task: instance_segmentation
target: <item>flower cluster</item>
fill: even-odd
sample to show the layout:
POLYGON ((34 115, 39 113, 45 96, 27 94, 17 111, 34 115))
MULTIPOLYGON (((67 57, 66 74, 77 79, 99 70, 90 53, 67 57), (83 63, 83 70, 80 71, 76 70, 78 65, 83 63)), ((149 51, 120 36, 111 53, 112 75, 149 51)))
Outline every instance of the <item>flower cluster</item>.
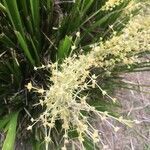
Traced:
MULTIPOLYGON (((90 75, 89 67, 94 63, 94 60, 90 54, 88 58, 84 55, 80 55, 78 60, 76 54, 72 57, 66 58, 62 64, 58 66, 58 63, 52 64, 51 65, 52 76, 51 76, 50 80, 53 84, 46 90, 40 89, 33 87, 31 83, 28 83, 27 88, 31 91, 32 89, 43 95, 41 96, 44 98, 40 100, 40 105, 46 105, 46 110, 40 116, 38 119, 32 119, 33 124, 27 128, 31 130, 33 125, 38 122, 42 122, 45 129, 45 141, 47 146, 52 140, 50 136, 53 128, 55 128, 55 122, 58 120, 62 122, 62 127, 64 131, 63 139, 64 143, 62 149, 65 150, 68 143, 72 142, 73 140, 69 138, 69 134, 70 130, 76 130, 78 135, 77 139, 84 148, 83 143, 86 137, 92 140, 94 144, 100 143, 99 131, 92 126, 89 120, 89 115, 84 115, 83 111, 87 113, 93 112, 97 116, 103 121, 107 121, 107 118, 112 118, 117 120, 125 124, 128 124, 128 121, 122 118, 121 120, 112 116, 108 112, 104 112, 96 110, 95 107, 89 105, 87 101, 89 95, 83 95, 83 91, 88 89, 98 87, 102 93, 103 96, 106 96, 113 100, 116 100, 109 96, 107 92, 102 89, 97 83, 97 78, 96 74, 90 75), (42 90, 42 93, 38 92, 42 90)), ((117 132, 119 128, 110 123, 113 128, 117 132)))
POLYGON ((124 64, 128 65, 132 64, 137 61, 138 61, 137 57, 139 53, 141 53, 145 51, 149 51, 150 49, 150 17, 149 10, 148 10, 144 12, 141 10, 140 14, 139 14, 131 19, 124 29, 120 35, 113 36, 112 38, 104 43, 99 43, 101 44, 95 47, 94 47, 92 52, 95 53, 92 55, 95 55, 95 60, 98 64, 100 66, 111 70, 114 66, 124 64), (111 59, 110 57, 111 55, 111 59))
MULTIPOLYGON (((34 124, 38 122, 42 122, 42 124, 45 129, 45 135, 46 149, 48 149, 48 145, 52 140, 50 135, 53 128, 55 128, 55 122, 58 120, 62 122, 62 127, 64 131, 63 139, 64 143, 62 148, 63 150, 67 149, 66 145, 74 140, 69 137, 70 130, 75 130, 78 136, 76 138, 80 143, 83 148, 84 146, 83 141, 84 143, 85 138, 89 138, 95 144, 102 141, 99 136, 100 132, 94 128, 91 124, 89 120, 88 114, 91 112, 97 116, 103 121, 109 121, 106 119, 110 118, 114 119, 126 125, 130 125, 130 121, 126 120, 122 117, 117 118, 111 115, 107 112, 98 111, 95 107, 89 105, 88 101, 88 95, 83 94, 86 89, 98 87, 103 96, 105 96, 109 98, 115 102, 115 99, 113 98, 104 90, 101 87, 97 82, 97 77, 95 74, 91 74, 90 69, 91 67, 96 66, 110 70, 117 65, 125 64, 129 65, 133 63, 137 60, 136 55, 141 52, 148 50, 150 50, 150 15, 148 14, 143 15, 143 11, 141 13, 132 19, 120 35, 115 35, 109 40, 104 43, 101 42, 98 46, 93 46, 92 51, 86 55, 74 55, 65 59, 62 64, 58 64, 58 62, 48 65, 48 69, 50 66, 51 72, 51 77, 49 78, 51 85, 48 82, 48 89, 40 89, 33 87, 31 83, 28 84, 27 87, 29 91, 34 90, 42 95, 39 104, 46 107, 45 111, 42 113, 38 119, 32 119, 33 124, 27 128, 31 130, 34 124), (82 112, 86 112, 86 114, 82 112)), ((116 127, 109 122, 114 129, 114 131, 118 131, 120 127, 116 127)), ((117 1, 107 1, 111 4, 117 1)), ((39 68, 35 68, 36 70, 39 68)))
POLYGON ((115 7, 120 5, 120 4, 124 2, 124 0, 108 0, 102 8, 102 10, 107 10, 105 11, 112 10, 114 9, 112 8, 116 8, 115 7))

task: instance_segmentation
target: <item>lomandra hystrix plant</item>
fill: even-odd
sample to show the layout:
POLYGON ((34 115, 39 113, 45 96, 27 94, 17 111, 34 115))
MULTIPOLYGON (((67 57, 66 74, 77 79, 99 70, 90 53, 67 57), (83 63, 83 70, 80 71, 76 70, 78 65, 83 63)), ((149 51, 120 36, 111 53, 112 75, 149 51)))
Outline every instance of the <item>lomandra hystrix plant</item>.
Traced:
MULTIPOLYGON (((53 144, 52 131, 56 126, 56 122, 60 121, 62 125, 61 127, 63 131, 62 138, 62 145, 61 149, 66 150, 68 145, 73 145, 71 149, 79 146, 81 150, 82 149, 86 149, 85 142, 90 142, 94 145, 92 149, 99 147, 100 143, 105 147, 101 138, 101 133, 91 124, 89 114, 91 113, 102 121, 111 125, 115 132, 119 131, 119 126, 114 126, 109 120, 110 118, 120 122, 131 127, 133 123, 137 123, 137 120, 130 121, 126 119, 121 116, 117 117, 113 115, 107 111, 102 111, 98 110, 93 106, 89 104, 89 95, 84 92, 92 88, 98 88, 102 96, 107 98, 115 103, 116 99, 112 97, 98 83, 98 78, 100 78, 104 75, 101 74, 97 76, 91 72, 91 68, 95 67, 102 68, 105 70, 102 74, 108 73, 108 71, 110 75, 113 69, 121 67, 125 65, 129 68, 135 63, 141 63, 138 59, 138 54, 142 53, 146 51, 150 51, 150 16, 148 11, 142 9, 138 15, 132 18, 119 35, 114 34, 110 39, 97 45, 92 45, 92 51, 85 55, 74 55, 65 59, 60 65, 59 62, 50 64, 42 68, 50 68, 51 72, 51 75, 47 84, 48 88, 46 90, 34 87, 30 82, 27 87, 30 92, 32 90, 42 95, 39 101, 39 105, 46 107, 43 113, 41 113, 40 117, 36 119, 32 119, 33 123, 28 128, 28 130, 32 130, 32 128, 35 124, 40 122, 44 129, 45 133, 45 139, 46 149, 53 144), (76 133, 76 136, 72 138, 69 136, 73 129, 76 133), (79 142, 78 146, 74 143, 79 142)), ((36 70, 41 68, 35 68, 36 70)))
POLYGON ((133 0, 104 0, 100 1, 88 0, 63 1, 55 0, 38 0, 34 1, 20 0, 0 0, 0 94, 0 129, 6 136, 0 146, 4 150, 10 150, 14 149, 16 143, 15 139, 19 139, 25 143, 29 143, 33 149, 69 149, 72 143, 72 148, 76 148, 79 143, 79 148, 84 149, 88 148, 93 149, 101 146, 105 147, 102 137, 98 136, 102 133, 92 126, 92 118, 97 117, 106 124, 110 124, 115 131, 119 131, 119 127, 113 125, 109 120, 109 117, 129 126, 135 121, 130 121, 121 116, 119 117, 117 112, 113 112, 116 107, 116 99, 109 93, 114 89, 107 89, 109 86, 106 79, 114 78, 114 74, 128 70, 132 71, 133 67, 142 66, 143 62, 139 63, 138 57, 149 51, 149 15, 147 10, 149 3, 145 1, 138 3, 133 0), (98 99, 94 100, 96 95, 98 99))

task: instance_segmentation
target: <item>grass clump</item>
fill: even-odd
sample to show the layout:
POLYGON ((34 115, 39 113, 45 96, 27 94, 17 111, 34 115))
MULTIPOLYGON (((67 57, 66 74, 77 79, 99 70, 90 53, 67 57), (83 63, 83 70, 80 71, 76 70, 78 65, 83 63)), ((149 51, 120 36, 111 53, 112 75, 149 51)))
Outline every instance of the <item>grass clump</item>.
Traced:
POLYGON ((132 65, 141 63, 137 58, 144 53, 149 51, 150 16, 144 2, 138 3, 134 1, 102 1, 98 2, 91 0, 78 1, 80 0, 67 2, 63 1, 39 0, 34 3, 31 1, 2 0, 0 4, 0 21, 1 19, 0 28, 1 32, 0 41, 1 45, 0 70, 0 91, 1 109, 0 113, 1 117, 0 126, 0 130, 8 132, 2 148, 5 150, 8 145, 10 150, 14 147, 15 136, 19 137, 22 136, 24 141, 26 140, 24 134, 31 138, 31 144, 34 149, 66 149, 72 147, 77 148, 75 143, 79 143, 80 149, 87 149, 87 143, 90 143, 91 149, 95 149, 101 145, 105 146, 98 130, 92 124, 90 120, 92 115, 109 124, 117 132, 120 128, 112 124, 108 119, 111 118, 129 126, 134 122, 126 119, 121 116, 115 115, 116 111, 105 109, 117 102, 110 94, 104 79, 108 79, 114 75, 127 70, 132 69, 132 65), (101 101, 106 105, 102 105, 102 109, 97 109, 91 100, 95 93, 90 93, 90 89, 98 90, 101 98, 96 101, 101 101), (94 68, 98 68, 101 73, 94 72, 94 68), (16 133, 17 122, 19 127, 16 133), (7 135, 11 135, 9 139, 7 135))

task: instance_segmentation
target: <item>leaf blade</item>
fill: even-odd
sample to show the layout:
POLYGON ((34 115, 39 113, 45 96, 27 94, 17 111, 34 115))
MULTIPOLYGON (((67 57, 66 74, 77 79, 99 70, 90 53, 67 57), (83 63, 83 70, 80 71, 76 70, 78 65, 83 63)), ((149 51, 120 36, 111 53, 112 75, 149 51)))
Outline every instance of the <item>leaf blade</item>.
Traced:
POLYGON ((9 126, 5 140, 3 145, 2 150, 13 150, 14 149, 14 145, 16 136, 16 132, 17 122, 19 112, 17 112, 13 114, 11 119, 9 123, 9 126))

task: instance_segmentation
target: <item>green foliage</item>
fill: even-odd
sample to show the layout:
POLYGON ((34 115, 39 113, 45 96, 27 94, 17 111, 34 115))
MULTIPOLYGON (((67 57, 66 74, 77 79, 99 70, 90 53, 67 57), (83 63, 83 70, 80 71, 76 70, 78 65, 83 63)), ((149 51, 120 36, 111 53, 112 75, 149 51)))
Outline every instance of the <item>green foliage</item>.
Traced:
POLYGON ((72 44, 71 41, 72 43, 72 38, 67 36, 66 36, 64 40, 60 42, 58 49, 58 55, 57 55, 59 59, 63 59, 68 56, 70 48, 72 44))
MULTIPOLYGON (((13 150, 14 148, 15 139, 16 135, 17 122, 18 114, 20 112, 15 112, 17 113, 14 113, 10 115, 10 119, 5 128, 5 132, 6 130, 7 132, 6 138, 3 144, 2 150, 13 150)), ((6 123, 6 119, 4 122, 6 123)))

